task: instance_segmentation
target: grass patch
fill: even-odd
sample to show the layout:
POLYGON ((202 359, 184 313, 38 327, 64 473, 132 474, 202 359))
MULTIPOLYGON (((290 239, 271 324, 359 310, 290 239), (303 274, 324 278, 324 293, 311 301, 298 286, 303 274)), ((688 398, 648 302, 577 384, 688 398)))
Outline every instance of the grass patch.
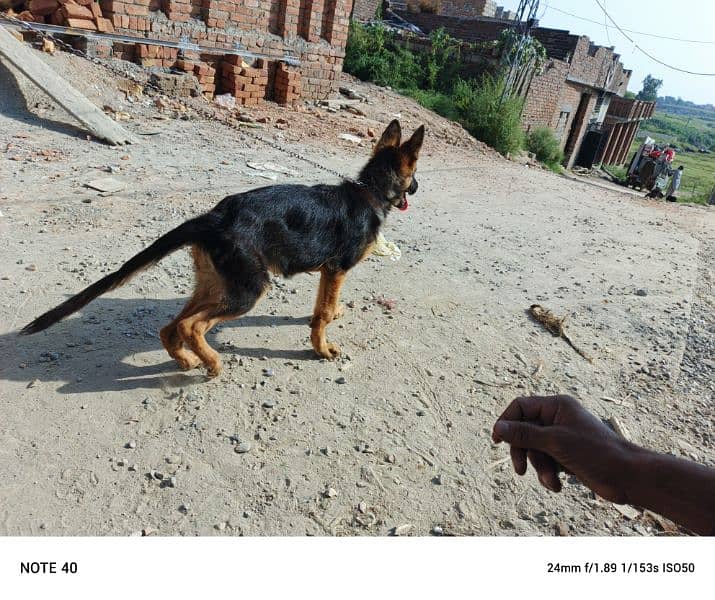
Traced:
POLYGON ((557 173, 561 173, 561 166, 564 156, 559 143, 552 130, 548 128, 536 128, 527 136, 526 146, 529 151, 535 154, 536 158, 557 173))

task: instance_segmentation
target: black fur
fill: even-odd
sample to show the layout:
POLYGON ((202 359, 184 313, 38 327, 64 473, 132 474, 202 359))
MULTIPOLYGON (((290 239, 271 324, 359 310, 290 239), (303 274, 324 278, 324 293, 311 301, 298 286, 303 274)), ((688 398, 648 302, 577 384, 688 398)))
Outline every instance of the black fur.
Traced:
POLYGON ((227 297, 222 299, 226 314, 240 314, 250 310, 269 283, 269 270, 289 277, 298 273, 326 269, 334 272, 347 271, 360 261, 376 238, 383 220, 394 206, 400 206, 406 192, 414 193, 418 187, 412 173, 425 129, 420 129, 403 147, 418 139, 416 149, 408 148, 409 158, 399 146, 399 123, 395 143, 395 120, 386 130, 373 156, 361 172, 357 182, 345 181, 338 185, 273 185, 226 197, 210 212, 186 222, 163 236, 120 268, 33 321, 21 330, 21 334, 32 334, 43 330, 76 311, 100 295, 125 283, 131 276, 183 246, 195 245, 207 252, 225 284, 227 297), (409 173, 405 176, 405 160, 411 159, 409 173))

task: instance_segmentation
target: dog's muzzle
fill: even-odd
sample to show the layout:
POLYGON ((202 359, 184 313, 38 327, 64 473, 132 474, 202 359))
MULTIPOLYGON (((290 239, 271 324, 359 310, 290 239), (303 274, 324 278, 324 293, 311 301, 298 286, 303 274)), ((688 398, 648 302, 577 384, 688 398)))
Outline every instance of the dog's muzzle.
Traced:
POLYGON ((402 197, 399 204, 397 206, 398 209, 402 211, 406 211, 409 205, 407 198, 407 194, 414 195, 418 189, 418 185, 417 180, 413 177, 412 181, 409 187, 402 197))
POLYGON ((410 195, 414 195, 417 191, 418 187, 418 183, 416 179, 413 177, 411 184, 407 191, 410 195))

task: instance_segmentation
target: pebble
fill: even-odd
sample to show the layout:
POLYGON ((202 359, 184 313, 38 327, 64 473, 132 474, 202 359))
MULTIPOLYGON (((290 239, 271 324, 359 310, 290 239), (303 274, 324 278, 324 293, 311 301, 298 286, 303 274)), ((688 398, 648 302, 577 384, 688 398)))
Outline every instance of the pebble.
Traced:
POLYGON ((225 522, 220 522, 213 527, 219 531, 224 531, 227 525, 227 523, 225 522))
POLYGON ((569 527, 566 523, 562 522, 558 522, 555 527, 556 533, 560 536, 565 537, 570 535, 569 531, 569 527))
POLYGON ((250 443, 246 442, 240 442, 235 446, 234 451, 237 453, 241 454, 246 453, 250 451, 251 447, 250 443))
POLYGON ((267 400, 263 402, 262 406, 267 409, 271 409, 275 407, 277 403, 276 402, 275 400, 267 400))
POLYGON ((190 505, 188 504, 181 504, 178 509, 180 513, 187 514, 190 510, 190 505))
POLYGON ((176 477, 172 476, 168 479, 167 485, 170 487, 175 488, 177 484, 177 480, 176 477))
POLYGON ((648 294, 647 290, 640 288, 642 289, 638 289, 635 291, 635 295, 643 297, 647 296, 648 294))
POLYGON ((265 368, 267 369, 263 369, 263 375, 266 377, 274 377, 275 373, 273 369, 269 368, 265 368))
POLYGON ((407 534, 412 528, 412 524, 402 524, 404 525, 400 525, 393 528, 392 533, 395 536, 402 536, 407 534))
POLYGON ((164 476, 162 473, 154 470, 152 470, 151 473, 150 473, 153 478, 159 480, 163 480, 164 476))
POLYGON ((432 528, 431 533, 434 535, 439 536, 443 535, 444 531, 442 527, 438 525, 436 525, 432 528))
POLYGON ((325 495, 325 496, 329 498, 333 498, 337 496, 338 492, 333 488, 331 487, 326 490, 325 495))
POLYGON ((131 449, 135 449, 136 447, 136 442, 134 441, 130 441, 125 444, 125 448, 131 449))
POLYGON ((132 464, 128 466, 128 470, 134 472, 138 471, 138 465, 134 464, 132 464))
POLYGON ((345 377, 342 376, 335 379, 335 383, 340 384, 346 384, 347 382, 345 378, 345 377))
POLYGON ((358 504, 358 508, 359 512, 363 513, 364 515, 367 511, 367 506, 365 502, 361 502, 358 504))

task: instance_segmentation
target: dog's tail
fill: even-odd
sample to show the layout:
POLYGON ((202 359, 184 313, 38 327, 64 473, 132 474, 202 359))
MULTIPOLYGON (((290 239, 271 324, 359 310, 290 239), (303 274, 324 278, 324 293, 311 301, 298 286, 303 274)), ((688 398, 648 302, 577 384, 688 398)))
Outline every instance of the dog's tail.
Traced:
POLYGON ((114 272, 106 276, 56 307, 40 316, 20 330, 21 335, 34 334, 51 326, 80 309, 99 296, 126 283, 138 272, 154 264, 169 254, 190 243, 198 241, 207 233, 211 220, 209 215, 203 215, 186 222, 159 238, 147 248, 136 255, 114 272))

